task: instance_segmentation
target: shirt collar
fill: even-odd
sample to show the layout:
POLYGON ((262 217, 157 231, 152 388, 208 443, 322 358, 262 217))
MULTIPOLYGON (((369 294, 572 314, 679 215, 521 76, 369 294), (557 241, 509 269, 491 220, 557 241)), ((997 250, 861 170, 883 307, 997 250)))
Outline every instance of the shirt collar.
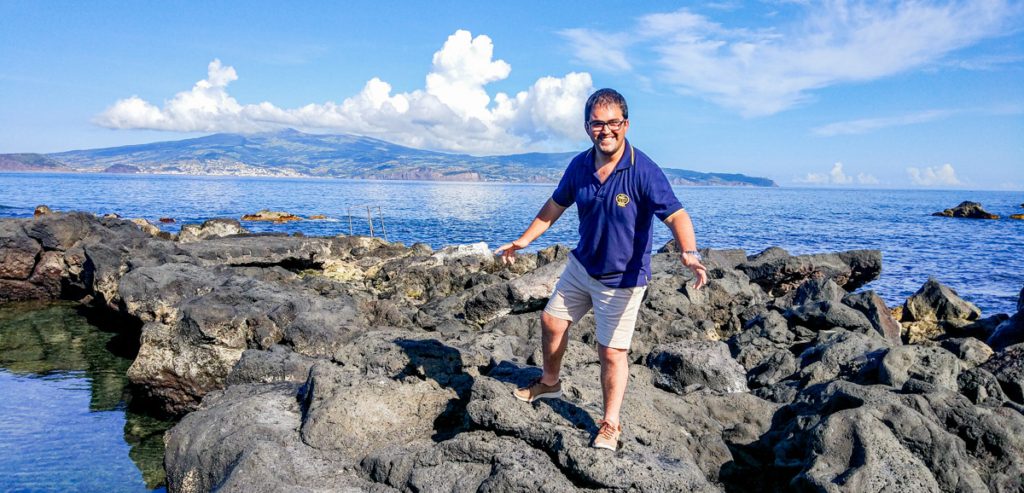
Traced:
MULTIPOLYGON (((635 151, 628 140, 624 140, 625 151, 616 166, 615 171, 625 170, 635 164, 635 151)), ((588 152, 591 162, 591 168, 593 168, 593 163, 596 158, 593 146, 588 152)))

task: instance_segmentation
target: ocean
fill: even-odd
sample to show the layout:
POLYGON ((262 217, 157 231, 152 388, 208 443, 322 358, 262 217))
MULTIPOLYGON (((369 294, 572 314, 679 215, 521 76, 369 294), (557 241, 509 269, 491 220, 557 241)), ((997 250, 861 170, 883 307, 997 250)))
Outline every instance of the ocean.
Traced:
MULTIPOLYGON (((1023 212, 1024 193, 961 191, 676 187, 675 191, 693 219, 699 246, 717 249, 743 248, 749 255, 775 245, 797 255, 856 249, 881 249, 883 256, 883 276, 864 288, 877 290, 891 307, 901 303, 932 276, 984 310, 984 316, 1013 312, 1024 278, 1024 221, 952 219, 930 215, 968 200, 979 202, 990 212, 1004 216, 1023 212)), ((492 249, 518 237, 553 190, 554 185, 475 183, 348 181, 323 179, 74 174, 0 173, 0 217, 30 217, 38 204, 62 211, 77 210, 157 221, 164 217, 176 220, 160 226, 168 231, 216 217, 237 218, 263 209, 282 210, 305 217, 320 213, 328 218, 279 224, 247 222, 243 225, 254 232, 297 232, 308 235, 369 234, 366 205, 371 205, 374 233, 409 245, 421 241, 436 249, 447 245, 486 242, 492 249)), ((0 395, 19 397, 0 404, 0 491, 163 491, 162 432, 174 424, 131 411, 124 373, 132 359, 115 349, 126 344, 77 312, 73 304, 0 304, 0 395)), ((532 251, 554 244, 575 245, 578 222, 573 208, 527 250, 532 251)), ((656 246, 671 239, 667 228, 656 229, 656 246)))
MULTIPOLYGON (((1024 220, 979 220, 933 217, 931 213, 956 206, 965 199, 981 203, 987 211, 1003 216, 1023 212, 1024 192, 700 187, 674 187, 677 195, 693 219, 699 247, 718 249, 742 248, 750 255, 776 245, 794 254, 826 253, 854 249, 880 249, 883 255, 883 274, 865 288, 877 291, 890 306, 902 303, 932 276, 981 308, 984 316, 1012 312, 1024 281, 1024 220)), ((485 242, 493 248, 519 237, 555 187, 551 184, 354 181, 332 179, 83 174, 0 173, 0 217, 28 217, 38 204, 64 211, 79 210, 101 214, 116 213, 125 218, 143 217, 154 223, 164 216, 177 222, 161 225, 167 231, 177 231, 182 223, 198 223, 214 217, 237 218, 265 209, 282 210, 304 217, 322 213, 329 219, 274 224, 247 222, 243 225, 252 231, 302 232, 307 235, 369 234, 366 204, 380 207, 371 209, 375 234, 410 245, 421 241, 436 249, 447 245, 485 242)), ((578 224, 574 207, 527 250, 531 252, 556 243, 574 247, 578 224)), ((655 245, 660 246, 672 238, 667 227, 655 231, 655 245)))

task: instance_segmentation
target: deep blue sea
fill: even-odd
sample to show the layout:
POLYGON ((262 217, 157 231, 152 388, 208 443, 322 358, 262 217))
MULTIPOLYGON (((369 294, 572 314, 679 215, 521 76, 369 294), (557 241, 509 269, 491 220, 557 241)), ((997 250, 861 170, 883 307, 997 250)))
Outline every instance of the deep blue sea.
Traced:
MULTIPOLYGON (((699 246, 717 249, 741 248, 752 254, 774 245, 796 254, 835 252, 852 249, 880 249, 883 254, 883 275, 865 288, 878 291, 890 307, 901 303, 932 276, 981 308, 984 316, 1013 312, 1024 278, 1024 220, 975 220, 934 217, 930 214, 971 199, 1001 217, 1022 212, 1023 192, 676 187, 676 193, 693 218, 699 246)), ((116 213, 125 218, 143 217, 154 223, 164 216, 178 221, 161 227, 176 232, 181 224, 219 217, 237 218, 264 209, 281 210, 305 217, 321 213, 329 218, 281 224, 243 222, 252 231, 302 232, 307 235, 368 234, 366 203, 379 207, 384 223, 373 209, 373 228, 379 236, 385 228, 389 241, 423 242, 435 247, 484 241, 494 248, 519 236, 554 189, 554 185, 359 181, 317 179, 78 174, 0 173, 0 217, 30 217, 38 204, 62 211, 80 210, 99 214, 116 213)), ((63 347, 61 336, 47 335, 53 317, 66 319, 72 333, 86 333, 68 307, 47 308, 37 317, 21 320, 22 307, 0 305, 0 396, 18 395, 0 404, 0 491, 148 491, 163 480, 151 454, 159 455, 161 423, 127 412, 116 396, 105 399, 113 404, 96 406, 97 376, 85 367, 11 366, 27 353, 49 354, 21 340, 57 341, 52 347, 63 347)), ((577 222, 573 208, 528 250, 533 251, 554 244, 575 245, 577 222)), ((655 244, 659 246, 671 238, 667 228, 657 228, 655 244)), ((128 362, 114 360, 105 374, 122 373, 128 362)))
MULTIPOLYGON (((819 253, 865 248, 882 250, 884 262, 883 276, 870 285, 891 305, 901 303, 932 275, 981 308, 985 315, 1012 311, 1024 280, 1024 220, 975 220, 934 217, 930 214, 969 200, 981 203, 988 211, 1004 217, 1023 212, 1024 192, 698 187, 675 187, 675 191, 693 219, 699 246, 718 249, 741 248, 752 254, 774 245, 796 254, 819 253)), ((484 241, 494 248, 519 236, 554 189, 554 185, 368 181, 354 181, 326 179, 80 174, 0 173, 0 217, 28 217, 39 204, 63 211, 80 210, 100 214, 115 213, 127 218, 143 217, 153 222, 166 216, 179 222, 162 226, 176 232, 182 222, 197 222, 216 217, 237 217, 263 209, 282 210, 304 217, 321 213, 330 219, 276 224, 245 222, 251 231, 301 231, 307 235, 368 234, 367 209, 352 209, 353 219, 350 230, 349 208, 369 203, 380 207, 389 241, 423 242, 435 247, 484 241)), ((532 251, 557 243, 575 246, 577 222, 573 208, 530 247, 532 251)), ((656 229, 655 244, 659 246, 671 238, 667 228, 656 229)), ((374 208, 374 229, 380 235, 380 221, 374 208)))

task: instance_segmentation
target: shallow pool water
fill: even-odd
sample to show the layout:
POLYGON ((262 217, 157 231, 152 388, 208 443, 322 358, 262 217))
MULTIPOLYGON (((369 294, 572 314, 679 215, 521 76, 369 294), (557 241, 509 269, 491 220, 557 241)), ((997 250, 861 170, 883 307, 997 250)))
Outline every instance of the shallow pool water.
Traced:
POLYGON ((73 302, 45 303, 0 303, 0 467, 0 492, 94 491, 115 492, 164 491, 163 452, 163 435, 174 423, 132 410, 126 370, 131 363, 132 344, 124 337, 94 325, 73 302))

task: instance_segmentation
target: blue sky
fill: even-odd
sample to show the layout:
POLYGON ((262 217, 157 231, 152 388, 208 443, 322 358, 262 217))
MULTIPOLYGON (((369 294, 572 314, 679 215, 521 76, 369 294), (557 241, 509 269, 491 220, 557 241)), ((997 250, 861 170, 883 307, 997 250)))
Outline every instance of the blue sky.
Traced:
POLYGON ((519 1, 500 4, 427 2, 308 3, 48 2, 0 2, 0 152, 52 152, 186 138, 214 132, 253 132, 292 127, 305 131, 355 133, 421 148, 476 154, 579 150, 588 146, 582 124, 582 102, 593 88, 614 87, 625 95, 630 105, 630 141, 665 167, 766 176, 785 186, 1000 189, 1024 190, 1024 4, 1018 1, 980 0, 965 2, 812 2, 782 1, 679 3, 670 2, 564 3, 519 1))

